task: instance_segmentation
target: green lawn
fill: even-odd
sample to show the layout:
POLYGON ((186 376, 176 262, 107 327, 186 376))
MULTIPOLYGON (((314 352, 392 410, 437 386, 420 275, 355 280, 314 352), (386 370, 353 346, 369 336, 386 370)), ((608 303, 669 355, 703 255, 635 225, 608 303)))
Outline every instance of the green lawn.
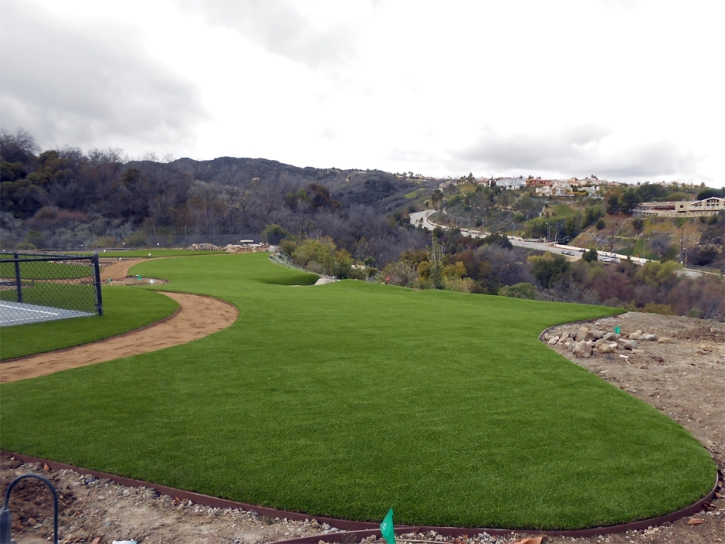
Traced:
MULTIPOLYGON (((34 279, 41 280, 50 279, 57 280, 62 279, 93 278, 93 269, 87 262, 85 265, 79 264, 73 264, 72 261, 66 262, 38 261, 19 262, 20 274, 22 280, 34 279)), ((0 278, 9 278, 14 280, 16 276, 15 267, 15 263, 4 262, 0 264, 0 278)))
POLYGON ((577 528, 631 521, 679 509, 705 495, 713 483, 716 467, 704 448, 683 428, 649 406, 556 354, 536 338, 548 325, 611 314, 608 308, 436 291, 418 291, 351 280, 312 288, 293 284, 314 282, 315 277, 271 264, 265 254, 151 261, 134 266, 133 273, 172 280, 163 289, 202 293, 225 299, 237 305, 241 314, 233 326, 201 340, 172 348, 2 386, 1 443, 5 449, 246 502, 342 518, 379 521, 393 505, 398 523, 521 528, 577 528))
POLYGON ((170 315, 176 310, 178 304, 167 296, 147 290, 130 287, 103 287, 102 292, 104 307, 104 315, 0 328, 0 360, 8 359, 70 347, 118 335, 147 325, 170 315))
POLYGON ((144 249, 132 250, 110 251, 106 251, 102 250, 98 250, 99 257, 105 258, 118 257, 132 258, 147 257, 167 257, 190 256, 194 256, 216 254, 226 254, 226 251, 198 251, 182 249, 144 249))

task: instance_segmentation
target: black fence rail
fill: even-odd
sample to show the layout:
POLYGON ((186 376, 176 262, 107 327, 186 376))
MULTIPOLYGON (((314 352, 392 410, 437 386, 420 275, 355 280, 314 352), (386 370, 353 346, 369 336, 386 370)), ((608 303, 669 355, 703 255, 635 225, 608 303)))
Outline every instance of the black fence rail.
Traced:
POLYGON ((93 315, 103 315, 99 261, 97 254, 89 256, 57 254, 22 253, 0 253, 0 327, 93 315))

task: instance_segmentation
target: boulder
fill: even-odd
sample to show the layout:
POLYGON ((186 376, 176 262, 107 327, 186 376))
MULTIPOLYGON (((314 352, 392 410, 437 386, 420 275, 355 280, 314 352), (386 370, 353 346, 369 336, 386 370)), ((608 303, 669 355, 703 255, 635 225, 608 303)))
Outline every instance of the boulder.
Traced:
POLYGON ((581 342, 585 340, 589 331, 590 330, 586 327, 581 327, 578 331, 575 338, 577 342, 581 342))
POLYGON ((623 346, 625 349, 632 350, 636 349, 638 345, 636 340, 632 340, 630 339, 629 341, 625 342, 623 346))
POLYGON ((604 340, 606 341, 615 340, 617 336, 614 332, 607 332, 603 337, 604 340))
POLYGON ((549 345, 553 345, 552 346, 557 344, 559 340, 559 337, 557 336, 553 336, 548 342, 549 345))
POLYGON ((589 358, 592 353, 592 347, 585 342, 581 341, 574 344, 573 354, 578 357, 589 358))
POLYGON ((603 338, 605 333, 603 331, 596 329, 592 329, 591 328, 590 333, 594 339, 599 339, 603 338))
POLYGON ((642 335, 642 331, 641 330, 637 330, 629 335, 629 339, 631 340, 635 340, 635 341, 640 339, 642 335))
POLYGON ((657 342, 663 344, 671 344, 675 342, 670 338, 668 337, 661 337, 659 338, 658 338, 657 342))
POLYGON ((643 334, 641 339, 647 341, 657 341, 658 339, 657 335, 648 333, 647 334, 643 334))
POLYGON ((597 351, 602 354, 610 353, 614 352, 614 350, 609 344, 605 343, 602 343, 597 346, 597 351))

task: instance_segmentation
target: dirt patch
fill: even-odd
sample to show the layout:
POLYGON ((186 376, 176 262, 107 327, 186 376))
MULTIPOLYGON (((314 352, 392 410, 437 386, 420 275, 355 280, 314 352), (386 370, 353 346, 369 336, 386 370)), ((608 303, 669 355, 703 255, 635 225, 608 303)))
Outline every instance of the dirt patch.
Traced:
POLYGON ((123 260, 119 259, 119 261, 102 259, 100 261, 101 268, 100 272, 101 280, 105 282, 109 280, 114 280, 124 278, 129 275, 128 274, 129 269, 135 265, 148 260, 146 259, 131 259, 123 260))
MULTIPOLYGON (((98 479, 69 470, 54 472, 44 470, 41 464, 24 464, 3 453, 0 457, 0 470, 3 492, 14 476, 30 472, 38 473, 49 478, 60 494, 59 538, 62 543, 107 544, 117 540, 133 540, 145 544, 170 544, 214 542, 220 544, 242 544, 263 543, 323 533, 331 528, 312 520, 295 522, 287 520, 271 519, 248 511, 205 507, 165 496, 159 496, 153 488, 128 488, 104 479, 98 479)), ((53 522, 52 495, 42 483, 28 479, 19 483, 14 489, 11 496, 10 509, 13 515, 13 539, 20 543, 47 543, 52 536, 53 522)))
POLYGON ((131 267, 142 262, 145 262, 149 259, 136 259, 120 260, 117 261, 113 260, 101 260, 100 263, 102 267, 100 273, 102 281, 104 285, 119 285, 123 286, 142 285, 155 285, 169 283, 164 279, 151 278, 129 275, 129 271, 131 267))
POLYGON ((551 346, 554 350, 607 381, 652 405, 687 429, 706 447, 718 464, 721 471, 725 470, 725 365, 725 325, 712 321, 630 312, 622 315, 598 320, 592 323, 564 325, 547 330, 549 336, 575 335, 581 326, 612 333, 615 327, 621 328, 620 340, 611 342, 619 345, 613 353, 601 354, 595 349, 590 358, 576 357, 564 343, 551 346), (636 336, 636 331, 657 336, 651 340, 637 339, 635 349, 628 349, 623 345, 630 335, 636 336))
POLYGON ((152 351, 185 343, 202 338, 230 326, 237 319, 238 311, 233 305, 213 298, 181 293, 163 293, 179 303, 180 308, 172 317, 145 328, 112 338, 76 347, 4 362, 0 364, 0 382, 10 382, 49 374, 63 370, 79 367, 152 351))

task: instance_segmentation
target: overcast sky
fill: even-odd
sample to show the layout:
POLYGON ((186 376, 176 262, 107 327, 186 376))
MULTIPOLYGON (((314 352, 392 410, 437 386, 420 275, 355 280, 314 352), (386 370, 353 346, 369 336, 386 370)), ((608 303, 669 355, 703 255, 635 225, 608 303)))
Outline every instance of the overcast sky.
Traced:
POLYGON ((224 156, 268 158, 300 166, 383 169, 455 177, 472 172, 477 176, 532 175, 565 177, 590 175, 623 181, 674 180, 723 186, 724 151, 721 18, 718 1, 573 0, 404 2, 400 1, 159 0, 143 1, 0 0, 0 124, 7 132, 23 128, 33 134, 43 148, 66 145, 84 148, 120 148, 135 158, 149 153, 204 159, 224 156))

